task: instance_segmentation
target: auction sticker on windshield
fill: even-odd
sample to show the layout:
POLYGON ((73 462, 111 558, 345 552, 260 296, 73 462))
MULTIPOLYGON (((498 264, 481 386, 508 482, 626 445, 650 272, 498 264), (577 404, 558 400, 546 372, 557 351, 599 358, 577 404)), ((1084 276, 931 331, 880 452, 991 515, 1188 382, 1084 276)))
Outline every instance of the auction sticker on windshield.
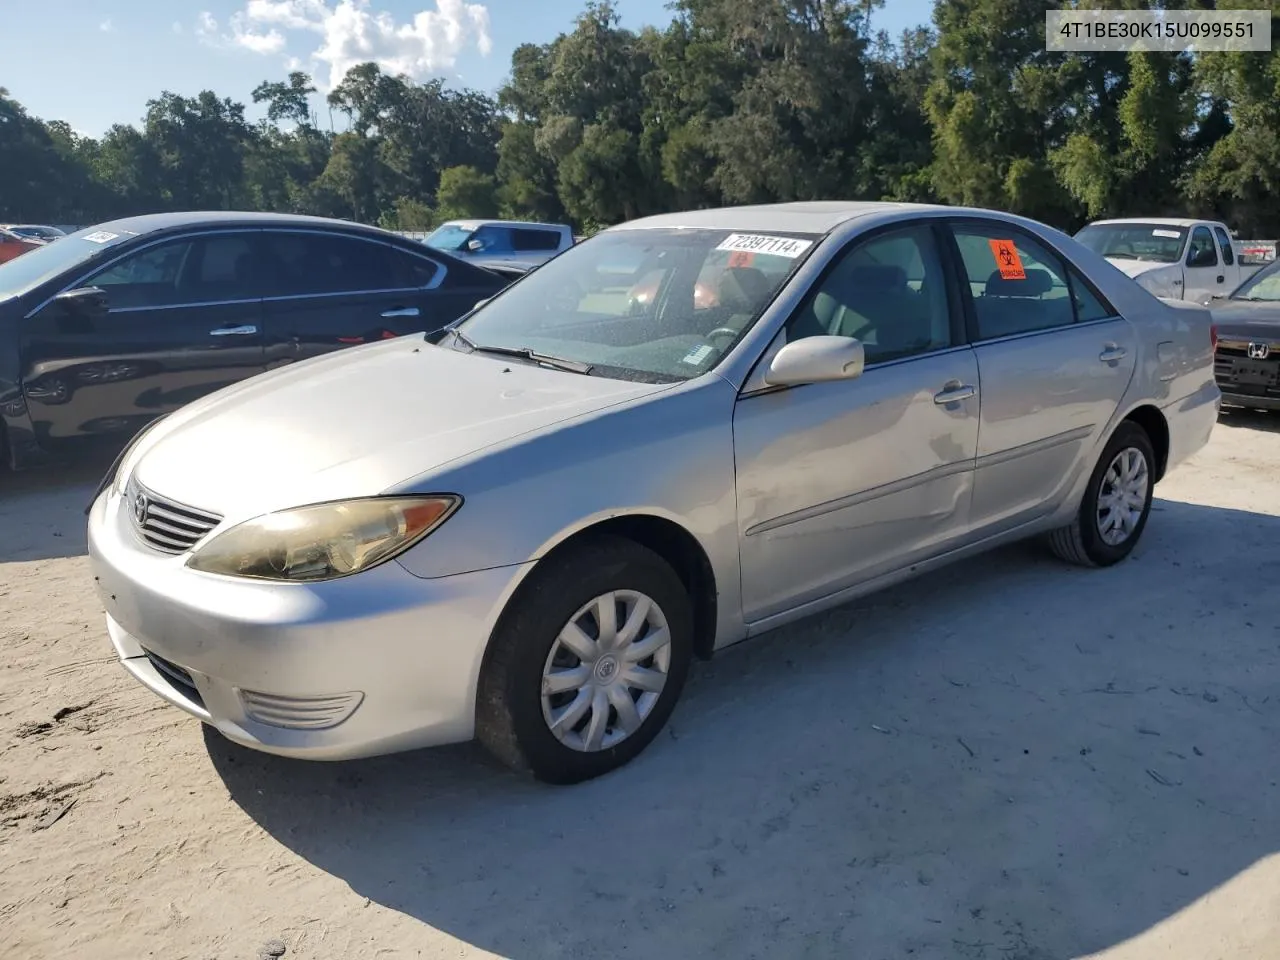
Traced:
POLYGON ((1173 239, 1178 239, 1181 235, 1177 230, 1152 229, 1152 236, 1173 239))
POLYGON ((736 251, 767 254, 793 259, 801 255, 812 246, 813 241, 764 235, 731 234, 716 249, 724 251, 736 251))
POLYGON ((119 234, 103 231, 99 231, 85 236, 83 239, 89 242, 98 243, 106 243, 117 238, 119 234))

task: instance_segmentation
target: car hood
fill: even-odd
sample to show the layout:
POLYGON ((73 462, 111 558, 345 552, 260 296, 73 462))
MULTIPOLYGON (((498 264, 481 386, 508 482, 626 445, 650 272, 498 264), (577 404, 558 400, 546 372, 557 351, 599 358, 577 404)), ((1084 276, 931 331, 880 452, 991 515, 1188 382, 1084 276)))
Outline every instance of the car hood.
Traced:
POLYGON ((1123 258, 1106 258, 1108 262, 1132 278, 1160 269, 1170 267, 1176 267, 1177 263, 1170 263, 1155 261, 1145 261, 1123 258))
POLYGON ((345 350, 264 374, 190 404, 164 419, 124 462, 142 484, 159 495, 236 520, 292 506, 376 494, 463 457, 544 428, 669 389, 671 385, 635 383, 550 370, 520 361, 461 353, 414 336, 345 350))
POLYGON ((1226 300, 1212 303, 1210 308, 1220 339, 1246 338, 1252 335, 1280 338, 1280 302, 1226 300))

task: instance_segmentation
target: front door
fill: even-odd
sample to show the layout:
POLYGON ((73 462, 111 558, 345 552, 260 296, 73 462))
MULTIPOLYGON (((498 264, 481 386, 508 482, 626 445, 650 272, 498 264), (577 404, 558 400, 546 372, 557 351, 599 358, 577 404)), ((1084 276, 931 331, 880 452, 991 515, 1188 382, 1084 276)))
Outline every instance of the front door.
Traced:
POLYGON ((255 273, 256 231, 212 233, 163 241, 131 253, 79 281, 78 287, 99 287, 105 292, 105 310, 70 309, 57 299, 24 321, 20 345, 24 393, 38 443, 52 454, 73 453, 89 446, 117 447, 155 418, 264 370, 261 305, 255 273))
POLYGON ((978 369, 972 350, 962 344, 962 334, 942 264, 937 228, 923 222, 860 239, 839 256, 783 331, 789 340, 816 335, 856 336, 864 343, 868 365, 860 378, 742 395, 735 407, 734 432, 745 619, 752 623, 943 551, 966 533, 978 428, 978 369))
POLYGON ((1135 330, 1065 261, 1025 232, 988 221, 958 221, 953 228, 968 289, 967 309, 983 393, 971 520, 976 533, 999 533, 1055 510, 1081 471, 1094 465, 1085 454, 1096 448, 1134 374, 1137 346, 1135 330))
POLYGON ((1185 283, 1183 298, 1196 303, 1207 303, 1213 295, 1230 293, 1225 268, 1221 262, 1217 246, 1209 227, 1200 224, 1192 231, 1184 264, 1185 283))

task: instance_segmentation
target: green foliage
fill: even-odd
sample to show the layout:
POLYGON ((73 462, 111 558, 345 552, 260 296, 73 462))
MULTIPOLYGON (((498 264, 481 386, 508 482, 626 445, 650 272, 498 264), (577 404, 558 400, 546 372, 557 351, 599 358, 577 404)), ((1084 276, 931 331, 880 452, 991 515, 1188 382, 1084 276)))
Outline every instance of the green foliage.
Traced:
MULTIPOLYGON (((64 123, 40 121, 0 90, 0 218, 88 223, 155 209, 238 208, 306 212, 423 231, 447 218, 488 216, 572 222, 581 233, 659 211, 734 203, 841 198, 956 203, 1013 210, 1071 229, 1090 217, 1212 212, 1251 235, 1280 235, 1280 53, 1072 54, 1045 51, 1044 4, 1036 0, 934 0, 933 23, 894 37, 872 31, 884 0, 673 0, 666 28, 624 29, 613 1, 591 0, 568 30, 548 44, 522 44, 512 55, 510 76, 496 97, 387 74, 371 62, 354 67, 327 97, 329 121, 322 130, 313 111, 316 87, 304 72, 261 83, 251 94, 266 118, 250 124, 241 105, 206 90, 191 98, 165 92, 148 103, 140 125, 116 125, 99 138, 80 137, 64 123)), ((1258 0, 1214 0, 1218 7, 1255 8, 1258 0)), ((1214 6, 1207 0, 1166 0, 1163 6, 1214 6)), ((1148 0, 1109 0, 1107 6, 1146 8, 1148 0)))

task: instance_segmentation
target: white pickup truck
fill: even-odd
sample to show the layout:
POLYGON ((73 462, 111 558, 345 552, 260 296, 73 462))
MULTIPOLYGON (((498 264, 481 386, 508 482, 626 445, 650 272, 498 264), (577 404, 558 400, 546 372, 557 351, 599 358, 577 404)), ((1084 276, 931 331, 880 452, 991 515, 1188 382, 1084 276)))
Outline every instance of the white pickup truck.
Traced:
POLYGON ((1195 219, 1137 218, 1102 220, 1088 224, 1075 235, 1076 239, 1104 257, 1157 297, 1207 303, 1216 296, 1226 296, 1257 270, 1258 266, 1244 266, 1225 223, 1195 219))

